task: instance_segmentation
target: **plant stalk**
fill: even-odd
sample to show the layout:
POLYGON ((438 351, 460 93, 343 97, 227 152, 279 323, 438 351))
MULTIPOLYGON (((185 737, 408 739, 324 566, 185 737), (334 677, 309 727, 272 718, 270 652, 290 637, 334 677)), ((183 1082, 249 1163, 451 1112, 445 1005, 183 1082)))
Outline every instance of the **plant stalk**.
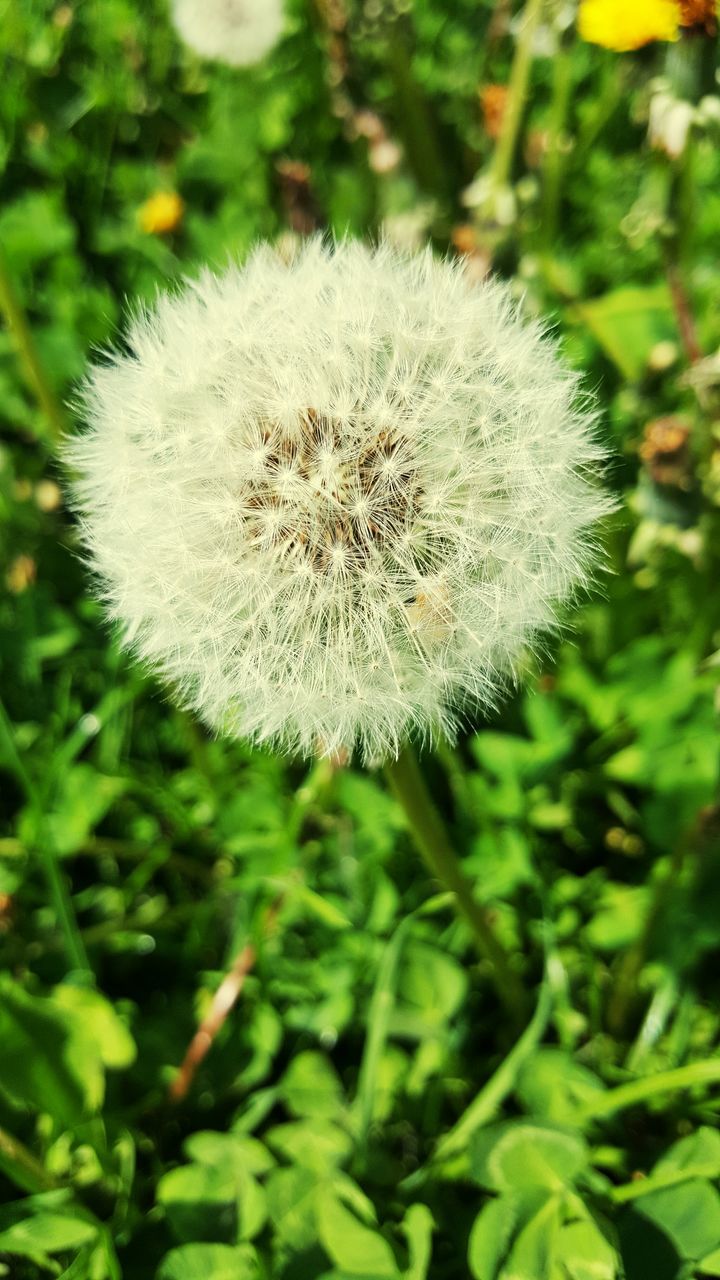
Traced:
POLYGON ((430 104, 415 78, 409 51, 410 37, 407 24, 401 25, 397 18, 389 27, 387 34, 387 56, 389 70, 393 80, 396 111, 395 123, 406 150, 407 158, 420 188, 429 195, 442 199, 449 197, 447 167, 430 104))
POLYGON ((16 1186, 29 1193, 35 1194, 54 1189, 59 1184, 25 1145, 7 1130, 0 1128, 0 1167, 6 1175, 16 1186))
POLYGON ((490 175, 493 187, 499 189, 508 185, 516 150, 521 122, 528 95, 533 43, 542 12, 545 0, 527 0, 521 21, 508 88, 508 97, 500 133, 490 167, 490 175))
POLYGON ((692 834, 676 847, 667 870, 656 882, 652 888, 652 894, 639 938, 623 956, 607 1006, 607 1025, 613 1035, 618 1036, 622 1035, 632 1012, 637 994, 639 980, 649 955, 655 933, 672 896, 676 890, 691 852, 692 834))
POLYGON ((457 912, 470 927, 479 953, 492 964, 494 981, 499 995, 515 1020, 522 1017, 526 1001, 523 987, 510 965, 509 957, 490 924, 485 908, 475 900, 472 885, 457 859, 441 817, 432 799, 413 750, 407 745, 396 760, 386 765, 386 774, 393 793, 404 808, 418 851, 432 874, 454 897, 457 912))
POLYGON ((720 1081, 720 1059, 715 1058, 692 1063, 631 1081, 604 1092, 593 1093, 592 1101, 583 1108, 581 1118, 585 1120, 602 1120, 630 1107, 636 1106, 652 1099, 661 1093, 684 1092, 692 1088, 716 1084, 720 1081))
POLYGON ((549 137, 543 172, 543 186, 541 212, 541 235, 544 246, 550 249, 557 234, 565 156, 566 127, 573 86, 573 66, 570 39, 566 34, 554 59, 552 97, 549 124, 549 137))
POLYGON ((43 367, 26 315, 18 296, 9 269, 6 257, 0 244, 0 312, 3 316, 21 366, 37 400, 39 406, 47 421, 49 440, 52 445, 56 444, 65 431, 65 417, 60 403, 43 367))

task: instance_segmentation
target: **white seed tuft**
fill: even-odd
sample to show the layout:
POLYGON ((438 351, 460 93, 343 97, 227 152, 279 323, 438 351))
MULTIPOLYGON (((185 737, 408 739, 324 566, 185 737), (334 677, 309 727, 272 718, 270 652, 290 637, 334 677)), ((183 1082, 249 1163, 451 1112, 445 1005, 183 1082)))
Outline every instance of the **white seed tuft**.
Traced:
POLYGON ((86 546, 111 617, 120 623, 125 643, 172 682, 186 702, 217 730, 309 754, 357 751, 368 760, 395 755, 409 733, 452 735, 465 708, 492 705, 515 670, 520 653, 554 623, 556 606, 585 584, 598 556, 591 527, 612 506, 592 477, 603 451, 594 439, 592 416, 578 400, 577 376, 565 369, 538 325, 521 320, 504 284, 470 282, 459 264, 346 242, 331 248, 315 239, 288 264, 267 248, 259 248, 244 267, 202 278, 134 319, 125 352, 91 370, 84 395, 88 428, 67 449, 86 546))
POLYGON ((284 12, 282 0, 172 0, 172 14, 175 27, 182 40, 199 55, 235 66, 251 65, 260 61, 278 41, 284 27, 284 12))

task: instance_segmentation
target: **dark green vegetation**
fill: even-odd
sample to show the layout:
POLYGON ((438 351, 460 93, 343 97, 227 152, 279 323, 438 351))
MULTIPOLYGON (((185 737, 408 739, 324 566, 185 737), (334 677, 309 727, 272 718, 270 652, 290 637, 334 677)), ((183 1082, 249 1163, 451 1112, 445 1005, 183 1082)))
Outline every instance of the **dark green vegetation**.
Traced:
POLYGON ((490 903, 528 994, 532 1020, 519 1041, 464 930, 421 867, 381 776, 281 762, 237 744, 212 741, 115 649, 88 594, 72 527, 54 488, 53 405, 40 405, 6 328, 0 332, 0 677, 0 926, 4 959, 0 998, 0 1273, 19 1280, 55 1275, 70 1280, 398 1280, 657 1280, 720 1275, 720 829, 716 700, 720 637, 720 396, 717 246, 720 233, 720 158, 712 98, 676 160, 646 144, 650 80, 669 74, 693 103, 714 93, 715 43, 700 33, 629 56, 602 52, 564 34, 553 57, 537 56, 512 175, 517 206, 503 230, 459 196, 494 153, 477 98, 478 86, 507 83, 515 43, 488 0, 415 0, 412 16, 372 23, 350 5, 350 28, 328 35, 319 10, 294 5, 287 38, 260 69, 205 68, 176 45, 161 2, 0 0, 0 239, 5 267, 27 312, 49 386, 67 400, 92 348, 112 339, 123 305, 205 262, 218 265, 262 238, 323 226, 376 235, 381 223, 485 256, 561 328, 569 358, 598 390, 622 510, 606 534, 613 572, 579 612, 575 637, 554 645, 495 721, 427 761, 429 779, 481 899, 490 903), (225 975, 236 1003, 181 1098, 177 1070, 225 975), (148 197, 167 188, 181 192, 186 215, 172 233, 144 232, 137 213, 148 197), (405 158, 383 173, 369 121, 352 122, 358 109, 375 109, 405 158), (70 884, 76 922, 58 919, 57 865, 70 884))

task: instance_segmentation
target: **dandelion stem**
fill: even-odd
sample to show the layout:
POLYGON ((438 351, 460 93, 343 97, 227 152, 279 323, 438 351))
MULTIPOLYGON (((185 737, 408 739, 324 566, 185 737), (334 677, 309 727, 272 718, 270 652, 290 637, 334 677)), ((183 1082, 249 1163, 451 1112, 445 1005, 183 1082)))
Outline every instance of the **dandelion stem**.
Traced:
POLYGON ((527 0, 521 21, 508 88, 508 98, 501 129, 491 165, 490 174, 493 186, 497 189, 506 186, 509 181, 516 149, 523 111, 527 100, 534 38, 544 5, 544 0, 527 0))
POLYGON ((61 405, 46 375, 25 313, 16 291, 3 250, 0 244, 0 312, 4 318, 9 333, 25 375, 47 420, 51 442, 55 443, 65 431, 65 419, 61 405))
POLYGON ((386 773, 392 790, 404 809, 418 850, 433 876, 454 895, 457 913, 469 924, 479 953, 491 962, 496 987, 501 998, 515 1018, 521 1015, 526 998, 521 983, 511 968, 508 955, 493 930, 484 907, 476 901, 471 882, 463 871, 453 850, 446 829, 429 792, 415 754, 410 747, 406 747, 395 762, 386 765, 386 773))

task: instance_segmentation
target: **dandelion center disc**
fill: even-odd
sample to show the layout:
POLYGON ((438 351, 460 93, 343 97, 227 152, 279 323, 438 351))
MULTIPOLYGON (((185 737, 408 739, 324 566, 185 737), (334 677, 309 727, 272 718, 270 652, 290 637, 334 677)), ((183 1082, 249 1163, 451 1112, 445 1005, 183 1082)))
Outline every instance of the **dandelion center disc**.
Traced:
POLYGON ((388 428, 374 434, 358 429, 358 422, 341 425, 309 406, 291 432, 269 424, 260 427, 258 443, 252 448, 256 467, 250 467, 246 486, 237 495, 246 518, 249 544, 261 551, 273 550, 297 571, 319 574, 372 571, 394 545, 412 538, 421 507, 420 480, 409 440, 399 431, 388 428))

